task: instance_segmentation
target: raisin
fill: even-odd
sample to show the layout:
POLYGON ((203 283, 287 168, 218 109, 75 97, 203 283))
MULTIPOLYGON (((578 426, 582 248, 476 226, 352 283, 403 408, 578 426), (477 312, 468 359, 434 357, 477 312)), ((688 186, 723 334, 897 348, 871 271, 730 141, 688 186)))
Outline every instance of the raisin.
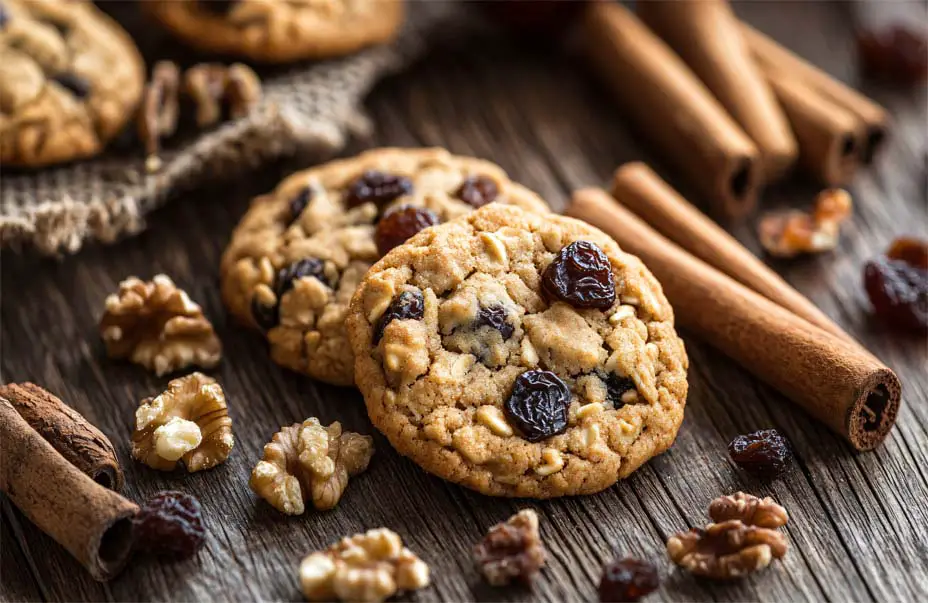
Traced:
POLYGON ((256 323, 265 331, 272 329, 276 326, 279 320, 278 305, 269 306, 259 303, 257 297, 253 295, 250 308, 256 323))
POLYGON ((473 323, 474 329, 478 329, 485 326, 491 327, 500 333, 504 341, 509 339, 512 335, 514 331, 514 327, 508 320, 508 315, 504 306, 498 304, 487 307, 481 307, 473 323))
POLYGON ((402 244, 415 234, 424 229, 439 223, 440 221, 437 215, 429 209, 405 205, 388 211, 378 223, 375 234, 375 239, 378 251, 382 257, 392 249, 402 244))
POLYGON ((600 602, 635 602, 657 589, 659 585, 659 574, 654 565, 646 561, 629 557, 621 559, 616 559, 604 567, 599 587, 600 602))
POLYGON ((253 296, 251 304, 251 312, 257 324, 265 330, 269 330, 277 326, 279 319, 279 304, 283 296, 293 288, 294 282, 297 278, 314 277, 330 287, 334 287, 333 283, 329 282, 325 275, 324 270, 325 265, 323 261, 317 258, 306 258, 294 262, 279 271, 275 279, 274 290, 277 302, 274 306, 267 306, 260 303, 253 296))
POLYGON ((894 260, 900 260, 914 267, 920 268, 928 270, 928 242, 909 237, 900 237, 894 241, 886 253, 887 258, 894 260))
POLYGON ((928 270, 914 266, 902 260, 882 258, 868 262, 864 268, 864 285, 876 315, 891 327, 902 330, 928 331, 928 270))
POLYGON ((10 19, 10 15, 4 4, 0 1, 0 29, 4 28, 7 23, 8 23, 10 19))
POLYGON ((380 207, 402 196, 410 194, 413 189, 412 182, 407 178, 374 170, 367 170, 349 186, 346 197, 346 203, 349 209, 371 201, 380 207))
POLYGON ((729 453, 732 460, 741 468, 751 474, 763 479, 772 479, 784 473, 790 464, 792 456, 791 448, 786 437, 775 429, 767 429, 736 437, 729 445, 729 453))
POLYGON ((925 80, 928 70, 928 43, 922 35, 908 28, 897 25, 879 31, 863 30, 857 33, 857 43, 861 69, 865 75, 905 86, 914 86, 925 80))
POLYGON ((289 212, 288 225, 293 223, 298 219, 313 197, 313 190, 309 187, 305 187, 298 192, 289 202, 289 212))
POLYGON ((479 175, 466 178, 457 191, 456 196, 462 200, 475 208, 481 207, 495 200, 499 192, 496 182, 486 176, 479 175))
POLYGON ((198 4, 208 12, 222 16, 228 15, 234 7, 238 4, 240 0, 201 0, 198 4))
POLYGON ((612 306, 616 297, 615 285, 609 260, 601 249, 594 243, 586 241, 577 241, 563 248, 544 272, 542 280, 542 288, 549 301, 559 300, 580 308, 594 308, 605 309, 612 306))
POLYGON ((71 73, 62 73, 51 78, 60 85, 68 90, 78 98, 84 98, 90 94, 90 84, 86 79, 79 75, 71 73))
POLYGON ((531 370, 521 374, 516 380, 512 391, 504 406, 506 415, 528 441, 535 442, 562 433, 567 429, 568 419, 568 409, 571 395, 567 386, 555 373, 544 370, 531 370))
POLYGON ((198 550, 205 540, 205 530, 202 519, 202 509, 199 501, 194 497, 180 491, 162 491, 153 496, 141 507, 139 512, 133 520, 133 532, 136 548, 164 554, 172 554, 181 558, 191 557, 198 550))
POLYGON ((612 402, 615 409, 622 408, 625 404, 622 400, 623 395, 627 392, 636 389, 634 381, 626 377, 623 377, 611 372, 605 377, 604 381, 607 391, 607 397, 612 402))
POLYGON ((380 341, 388 324, 394 320, 404 320, 408 319, 417 320, 421 320, 424 316, 424 300, 421 291, 417 290, 413 291, 405 291, 393 300, 378 322, 375 329, 373 337, 373 344, 377 345, 380 341))

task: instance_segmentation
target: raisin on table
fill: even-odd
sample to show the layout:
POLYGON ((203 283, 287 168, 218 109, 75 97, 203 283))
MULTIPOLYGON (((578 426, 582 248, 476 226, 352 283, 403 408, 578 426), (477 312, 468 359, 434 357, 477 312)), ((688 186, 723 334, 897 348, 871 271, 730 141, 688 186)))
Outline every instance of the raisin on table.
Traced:
POLYGON ((616 559, 604 567, 599 587, 600 602, 636 602, 659 587, 659 574, 654 565, 648 562, 629 557, 621 559, 616 559))
POLYGON ((420 320, 424 317, 424 299, 421 291, 416 290, 414 291, 405 291, 393 300, 378 322, 374 331, 373 338, 373 344, 377 345, 380 341, 388 324, 394 320, 403 320, 407 319, 420 320))
POLYGON ((192 496, 178 491, 162 491, 153 496, 141 507, 139 512, 133 520, 133 531, 136 548, 162 554, 173 554, 181 558, 191 557, 201 547, 205 539, 205 530, 202 519, 202 509, 198 500, 192 496))
POLYGON ((857 33, 858 52, 862 70, 868 76, 886 80, 905 86, 914 86, 925 80, 928 75, 928 41, 919 33, 903 26, 898 25, 879 30, 863 30, 857 33))
POLYGON ((542 288, 548 300, 559 300, 579 308, 593 308, 606 309, 612 306, 616 297, 615 284, 610 263, 604 252, 594 243, 586 241, 577 241, 563 248, 543 273, 542 288))
POLYGON ((406 205, 388 211, 378 223, 375 233, 375 240, 379 254, 382 256, 394 248, 400 245, 420 231, 431 226, 438 224, 440 221, 437 215, 429 209, 425 208, 406 205))
POLYGON ((531 370, 521 374, 516 380, 512 391, 504 406, 506 416, 518 429, 527 441, 536 442, 565 432, 568 424, 568 409, 571 396, 567 386, 554 372, 543 370, 531 370))
POLYGON ((902 260, 883 258, 866 263, 864 270, 864 285, 876 315, 888 325, 901 331, 914 331, 922 333, 928 331, 928 270, 914 266, 902 260))
POLYGON ((785 436, 775 429, 769 429, 738 436, 729 444, 729 453, 732 460, 743 470, 762 479, 772 479, 781 475, 787 470, 791 462, 792 454, 789 442, 785 436))

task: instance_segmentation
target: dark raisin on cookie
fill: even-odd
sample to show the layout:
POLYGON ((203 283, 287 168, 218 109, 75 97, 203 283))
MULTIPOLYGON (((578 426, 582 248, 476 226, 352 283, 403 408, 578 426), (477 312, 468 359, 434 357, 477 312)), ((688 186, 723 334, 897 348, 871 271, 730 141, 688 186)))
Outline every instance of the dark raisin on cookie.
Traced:
POLYGON ((222 16, 228 15, 231 11, 241 0, 199 0, 198 5, 202 7, 208 12, 222 16))
POLYGON ((368 202, 374 203, 380 207, 398 198, 411 193, 413 189, 412 183, 408 178, 375 170, 368 170, 349 185, 346 197, 347 207, 352 208, 368 202))
POLYGON ((568 425, 568 409, 570 401, 570 392, 566 384, 554 373, 546 370, 531 370, 521 374, 516 380, 512 391, 504 406, 506 416, 528 442, 536 442, 565 432, 568 425))
POLYGON ((466 178, 457 191, 456 196, 462 200, 475 208, 481 207, 495 200, 499 192, 496 182, 486 176, 479 175, 466 178))
POLYGON ((399 296, 394 299, 376 324, 373 336, 373 344, 377 345, 380 341, 388 324, 394 320, 421 320, 424 316, 424 299, 422 293, 418 289, 413 291, 404 291, 399 296))
POLYGON ((623 395, 628 392, 636 389, 634 381, 629 378, 620 376, 614 373, 610 372, 603 380, 607 390, 607 396, 609 401, 613 403, 615 409, 622 408, 625 404, 622 400, 623 395))
POLYGON ((4 4, 0 1, 0 29, 4 28, 7 23, 8 23, 10 19, 10 15, 4 4))
POLYGON ((292 224, 299 219, 300 216, 312 199, 313 195, 313 191, 309 186, 302 188, 288 203, 289 215, 288 224, 292 224))
POLYGON ((378 223, 375 233, 375 241, 381 257, 394 248, 400 245, 420 231, 431 226, 438 224, 440 221, 437 215, 429 209, 407 205, 389 210, 378 223))
POLYGON ((545 270, 542 279, 542 289, 549 301, 559 300, 579 308, 591 308, 606 309, 612 306, 616 297, 615 284, 610 263, 604 252, 594 243, 587 241, 576 241, 563 248, 545 270))
POLYGON ((90 84, 86 79, 79 75, 72 73, 62 73, 51 78, 56 82, 63 87, 67 89, 75 96, 82 99, 89 95, 91 90, 90 84))
POLYGON ((293 288, 296 279, 312 276, 331 288, 335 285, 329 282, 324 272, 325 265, 323 261, 317 258, 306 258, 294 262, 279 271, 275 279, 274 288, 276 303, 272 306, 261 304, 256 297, 252 297, 251 306, 251 312, 257 324, 265 330, 269 330, 277 326, 279 322, 279 304, 283 296, 293 288))
POLYGON ((481 307, 476 316, 473 325, 474 329, 478 329, 485 326, 492 328, 499 332, 504 342, 513 335, 514 327, 509 321, 505 306, 498 304, 487 307, 481 307))

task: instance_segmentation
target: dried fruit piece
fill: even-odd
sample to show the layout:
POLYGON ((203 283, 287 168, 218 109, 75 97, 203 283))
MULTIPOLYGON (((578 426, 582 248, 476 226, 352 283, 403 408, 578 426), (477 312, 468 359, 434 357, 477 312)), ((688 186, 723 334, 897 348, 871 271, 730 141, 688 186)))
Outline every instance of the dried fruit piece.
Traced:
POLYGON ((402 244, 411 237, 420 231, 431 226, 438 224, 440 220, 434 212, 426 208, 405 205, 388 211, 378 223, 375 233, 375 241, 381 257, 394 248, 402 244))
POLYGON ((769 497, 761 498, 742 492, 738 492, 732 495, 718 497, 711 502, 709 509, 710 518, 717 523, 734 519, 740 520, 746 525, 750 525, 772 529, 784 526, 788 521, 788 515, 785 509, 769 497))
POLYGON ((413 189, 412 183, 408 178, 374 170, 367 170, 349 186, 346 195, 346 203, 349 209, 370 201, 380 207, 398 198, 411 193, 413 189))
POLYGON ((867 262, 864 269, 864 285, 876 315, 885 322, 896 329, 921 332, 928 330, 928 270, 913 266, 904 261, 884 258, 867 262))
POLYGON ((604 567, 599 587, 600 602, 635 602, 657 589, 660 581, 658 572, 655 566, 649 562, 629 557, 614 560, 604 567))
POLYGON ((568 409, 570 401, 570 392, 566 384, 552 372, 544 370, 533 370, 522 373, 516 380, 512 392, 506 402, 504 407, 508 420, 517 427, 525 439, 534 442, 565 432, 568 422, 568 409))
POLYGON ((308 185, 299 191, 290 201, 288 205, 289 211, 289 216, 287 221, 288 225, 298 220, 300 216, 312 199, 313 195, 313 191, 308 185))
POLYGON ((546 551, 540 538, 538 526, 538 517, 535 511, 530 509, 523 509, 504 522, 497 524, 490 528, 485 537, 473 547, 473 558, 477 569, 491 585, 502 586, 517 580, 528 585, 546 562, 546 551))
POLYGON ((191 557, 201 547, 205 539, 205 530, 202 519, 202 510, 199 501, 191 495, 177 491, 163 491, 156 494, 143 505, 133 521, 133 533, 136 548, 162 554, 171 554, 181 558, 191 557))
POLYGON ((894 260, 900 260, 914 267, 928 270, 928 242, 911 237, 902 237, 895 239, 886 253, 887 258, 894 260))
POLYGON ((776 429, 769 429, 738 436, 729 444, 729 454, 733 461, 741 468, 751 474, 763 479, 772 479, 784 473, 791 463, 792 454, 788 439, 776 429))
POLYGON ((373 334, 373 344, 377 345, 380 341, 388 324, 394 320, 421 320, 424 316, 424 300, 421 291, 417 290, 403 292, 393 300, 378 321, 373 334))
POLYGON ((334 283, 330 281, 325 269, 325 263, 320 259, 311 257, 298 260, 279 270, 276 276, 273 292, 267 292, 267 300, 256 295, 252 297, 251 310, 257 324, 265 330, 269 330, 277 326, 279 322, 279 305, 282 297, 294 287, 296 279, 313 277, 330 287, 334 287, 334 283))
POLYGON ((914 86, 925 80, 928 75, 928 41, 917 32, 902 25, 895 25, 879 30, 862 30, 857 32, 857 43, 861 69, 869 77, 886 80, 904 86, 914 86))
POLYGON ((634 381, 629 378, 620 376, 611 371, 606 377, 604 381, 606 386, 608 399, 612 402, 615 409, 620 408, 626 404, 627 393, 631 391, 636 391, 636 387, 634 381))
POLYGON ((8 11, 0 1, 0 28, 4 28, 10 19, 10 16, 8 11))
POLYGON ((605 309, 612 306, 616 299, 615 284, 610 263, 604 252, 594 243, 586 241, 576 241, 563 248, 543 273, 542 282, 543 291, 550 301, 559 300, 580 308, 594 308, 605 309))
POLYGON ((498 186, 494 180, 482 175, 475 175, 465 179, 457 191, 456 196, 462 200, 475 208, 481 207, 495 200, 499 192, 498 186))
POLYGON ((509 339, 514 334, 514 326, 508 321, 508 314, 505 307, 499 304, 497 304, 487 307, 481 307, 476 316, 473 323, 474 330, 482 327, 487 326, 496 330, 500 333, 504 341, 509 339))
POLYGON ((91 93, 90 82, 78 74, 65 72, 55 75, 51 79, 70 91, 76 97, 82 99, 88 96, 91 93))
POLYGON ((769 212, 763 216, 758 224, 758 237, 763 248, 772 256, 784 258, 791 258, 804 253, 816 253, 834 249, 837 245, 840 232, 840 225, 850 217, 852 209, 852 203, 850 195, 842 189, 828 189, 821 192, 816 196, 814 208, 811 214, 803 211, 795 210, 769 212))
POLYGON ((673 536, 667 542, 667 552, 673 562, 694 574, 716 579, 734 579, 767 567, 773 558, 781 558, 787 553, 788 546, 785 536, 778 531, 754 526, 747 526, 739 520, 731 520, 720 523, 709 524, 704 530, 696 528, 673 536))

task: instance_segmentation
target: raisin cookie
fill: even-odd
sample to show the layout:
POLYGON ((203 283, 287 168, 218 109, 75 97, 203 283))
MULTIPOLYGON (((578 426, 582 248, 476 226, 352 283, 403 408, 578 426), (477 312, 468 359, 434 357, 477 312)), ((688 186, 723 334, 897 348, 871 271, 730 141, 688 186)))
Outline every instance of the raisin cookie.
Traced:
POLYGON ((88 1, 44 0, 0 0, 0 163, 10 166, 35 167, 94 156, 118 133, 132 116, 144 86, 145 70, 143 61, 134 43, 122 28, 88 1))
POLYGON ((541 215, 506 206, 488 206, 451 222, 421 232, 377 262, 362 281, 352 301, 346 322, 356 359, 356 381, 365 398, 370 418, 397 450, 436 475, 489 495, 547 497, 597 492, 608 487, 672 444, 683 417, 688 361, 683 344, 674 329, 673 314, 659 284, 638 258, 623 252, 606 234, 582 222, 553 214, 541 215))
POLYGON ((339 160, 290 175, 271 193, 257 198, 235 230, 223 257, 221 269, 223 298, 231 313, 246 324, 265 330, 275 362, 335 385, 353 385, 353 359, 343 321, 352 295, 369 267, 385 252, 424 227, 460 216, 490 202, 515 204, 534 211, 548 211, 544 202, 531 191, 509 180, 501 168, 480 159, 454 156, 441 149, 384 149, 369 151, 350 159, 339 160))
POLYGON ((403 19, 404 9, 402 0, 146 0, 142 4, 155 19, 187 44, 202 51, 235 56, 266 63, 282 63, 305 59, 333 57, 351 53, 370 45, 387 42, 393 39, 403 19))

